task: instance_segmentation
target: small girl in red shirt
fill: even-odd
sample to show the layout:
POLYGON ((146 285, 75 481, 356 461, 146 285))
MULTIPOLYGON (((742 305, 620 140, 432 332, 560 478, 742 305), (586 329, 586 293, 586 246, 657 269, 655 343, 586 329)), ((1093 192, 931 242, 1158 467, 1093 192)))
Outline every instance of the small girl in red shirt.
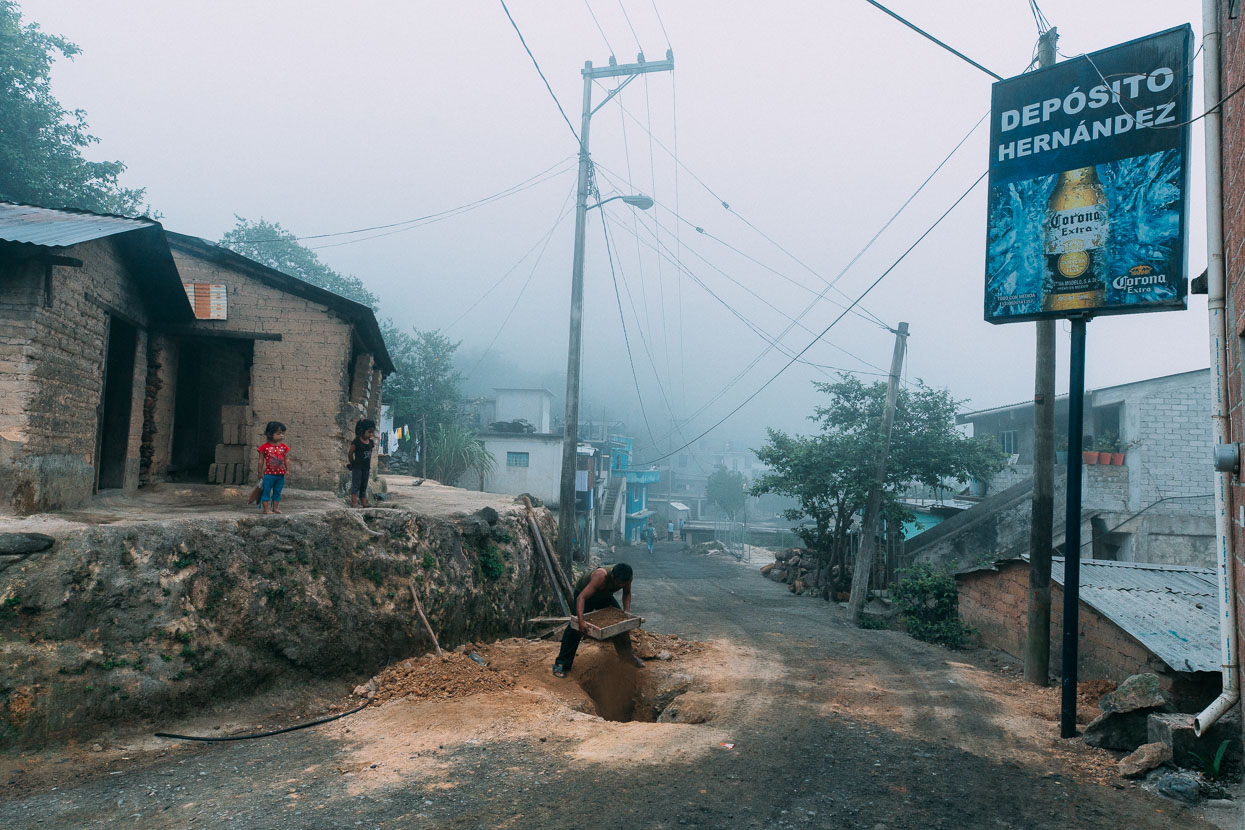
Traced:
POLYGON ((279 505, 287 471, 287 459, 291 449, 283 441, 287 426, 277 421, 269 421, 265 429, 267 441, 256 448, 261 458, 262 484, 260 503, 262 513, 281 513, 279 505))

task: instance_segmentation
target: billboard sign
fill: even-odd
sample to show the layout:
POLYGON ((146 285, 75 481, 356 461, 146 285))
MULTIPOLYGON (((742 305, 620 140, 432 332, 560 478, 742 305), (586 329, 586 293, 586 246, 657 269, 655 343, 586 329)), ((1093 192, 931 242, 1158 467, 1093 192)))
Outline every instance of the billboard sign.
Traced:
POLYGON ((1186 255, 1192 29, 1186 25, 995 83, 992 95, 985 299, 985 320, 996 323, 1074 316, 1177 310, 1187 307, 1186 255))

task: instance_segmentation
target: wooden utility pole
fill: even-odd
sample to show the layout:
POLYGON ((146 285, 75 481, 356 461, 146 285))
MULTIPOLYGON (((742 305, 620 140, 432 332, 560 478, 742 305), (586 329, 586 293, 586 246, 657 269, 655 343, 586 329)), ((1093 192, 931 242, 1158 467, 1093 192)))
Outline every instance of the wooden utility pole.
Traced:
MULTIPOLYGON (((1024 660, 1024 679, 1039 686, 1049 686, 1051 591, 1051 569, 1053 538, 1054 469, 1056 321, 1051 319, 1036 322, 1036 349, 1033 462, 1027 631, 1024 660)), ((1057 29, 1051 28, 1040 37, 1038 54, 1039 66, 1043 67, 1055 64, 1057 29)))
POLYGON ((880 442, 874 480, 869 492, 862 524, 862 537, 856 560, 851 588, 849 607, 854 624, 859 625, 868 591, 872 562, 876 555, 876 540, 882 493, 884 486, 890 441, 908 330, 907 322, 900 322, 895 332, 896 337, 880 433, 880 442))

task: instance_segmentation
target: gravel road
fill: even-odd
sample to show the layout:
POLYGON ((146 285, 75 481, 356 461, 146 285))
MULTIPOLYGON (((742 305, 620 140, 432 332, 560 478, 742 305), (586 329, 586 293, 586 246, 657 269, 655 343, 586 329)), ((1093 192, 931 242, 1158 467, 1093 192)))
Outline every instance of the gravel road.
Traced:
POLYGON ((702 640, 728 640, 759 655, 761 668, 739 678, 737 697, 712 726, 728 730, 734 749, 719 748, 693 762, 618 767, 572 759, 565 739, 489 740, 446 748, 438 759, 444 773, 434 781, 414 776, 359 793, 343 774, 343 744, 317 728, 255 741, 200 746, 62 777, 59 787, 15 787, 0 797, 0 827, 420 828, 833 828, 845 830, 1107 828, 1129 830, 1211 829, 1194 812, 1131 787, 1104 786, 1070 773, 1056 757, 1026 761, 1008 751, 1015 739, 1000 723, 992 698, 964 685, 953 654, 891 632, 861 631, 846 626, 840 610, 815 599, 795 597, 750 569, 720 557, 690 556, 678 544, 659 543, 652 557, 638 549, 627 557, 636 570, 634 607, 650 629, 702 640), (883 692, 893 701, 890 720, 868 719, 830 704, 863 665, 890 685, 883 692))

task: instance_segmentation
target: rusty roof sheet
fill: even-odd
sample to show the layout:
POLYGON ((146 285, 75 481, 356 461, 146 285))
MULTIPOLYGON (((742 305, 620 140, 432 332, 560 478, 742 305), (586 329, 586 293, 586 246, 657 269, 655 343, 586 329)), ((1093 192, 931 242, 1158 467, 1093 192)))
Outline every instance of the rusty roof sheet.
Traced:
MULTIPOLYGON (((1166 565, 1082 559, 1080 570, 1080 598, 1137 640, 1176 671, 1220 672, 1220 663, 1216 572, 1211 569, 1166 565)), ((1052 579, 1062 586, 1064 582, 1064 558, 1054 557, 1052 563, 1052 579)))
POLYGON ((45 247, 65 247, 100 238, 157 225, 150 219, 136 219, 71 210, 56 210, 10 203, 0 203, 0 241, 29 244, 45 247))

